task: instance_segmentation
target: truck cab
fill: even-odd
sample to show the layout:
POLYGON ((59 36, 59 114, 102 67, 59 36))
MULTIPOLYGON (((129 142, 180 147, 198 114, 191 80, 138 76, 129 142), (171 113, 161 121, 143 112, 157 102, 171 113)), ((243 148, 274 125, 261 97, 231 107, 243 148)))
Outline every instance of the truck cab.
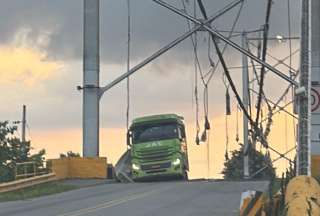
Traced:
POLYGON ((127 141, 131 148, 131 154, 132 176, 133 180, 137 181, 140 180, 169 178, 170 177, 187 179, 187 172, 189 169, 185 126, 182 117, 175 114, 164 114, 160 115, 156 115, 143 117, 134 119, 128 133, 127 141))

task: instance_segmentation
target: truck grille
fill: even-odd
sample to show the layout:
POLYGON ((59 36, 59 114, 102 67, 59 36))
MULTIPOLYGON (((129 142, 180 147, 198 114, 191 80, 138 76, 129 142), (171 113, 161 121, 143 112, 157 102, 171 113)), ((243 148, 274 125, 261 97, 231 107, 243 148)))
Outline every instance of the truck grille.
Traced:
POLYGON ((141 165, 141 169, 144 170, 156 170, 168 168, 171 166, 171 162, 167 162, 165 163, 155 164, 141 165))
POLYGON ((137 151, 137 157, 140 161, 144 163, 151 162, 161 161, 166 160, 170 160, 170 156, 173 154, 169 147, 164 147, 162 148, 157 148, 148 150, 144 149, 143 151, 137 151))

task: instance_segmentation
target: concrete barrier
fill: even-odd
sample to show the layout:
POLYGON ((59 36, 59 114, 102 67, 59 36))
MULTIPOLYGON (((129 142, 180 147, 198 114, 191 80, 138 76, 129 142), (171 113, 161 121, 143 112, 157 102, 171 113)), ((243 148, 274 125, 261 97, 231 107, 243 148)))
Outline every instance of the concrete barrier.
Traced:
POLYGON ((5 192, 13 191, 36 185, 53 181, 57 180, 57 179, 54 173, 49 173, 51 174, 47 174, 39 176, 23 179, 5 183, 0 184, 0 193, 5 192))
POLYGON ((63 179, 68 178, 69 174, 69 160, 67 159, 52 159, 47 161, 47 165, 50 170, 56 174, 57 179, 63 179))
POLYGON ((48 163, 52 172, 56 173, 57 178, 59 179, 63 179, 78 178, 82 179, 95 178, 107 178, 107 159, 104 157, 95 158, 91 158, 87 157, 88 158, 73 157, 75 158, 70 158, 56 159, 48 160, 48 163))
POLYGON ((306 176, 297 176, 290 181, 288 185, 286 190, 285 199, 287 215, 290 216, 315 215, 320 215, 320 187, 318 182, 314 178, 306 176))

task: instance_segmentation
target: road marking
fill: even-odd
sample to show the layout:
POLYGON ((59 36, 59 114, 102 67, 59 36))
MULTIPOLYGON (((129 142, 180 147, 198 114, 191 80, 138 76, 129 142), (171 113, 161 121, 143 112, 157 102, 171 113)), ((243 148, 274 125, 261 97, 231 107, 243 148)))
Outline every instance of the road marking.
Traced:
POLYGON ((136 194, 124 197, 116 200, 112 200, 95 206, 81 209, 74 211, 73 211, 58 215, 56 216, 78 216, 83 215, 94 212, 100 210, 108 208, 115 206, 134 200, 141 199, 145 197, 149 196, 153 194, 167 189, 173 187, 171 186, 163 188, 154 190, 153 190, 139 194, 136 194))

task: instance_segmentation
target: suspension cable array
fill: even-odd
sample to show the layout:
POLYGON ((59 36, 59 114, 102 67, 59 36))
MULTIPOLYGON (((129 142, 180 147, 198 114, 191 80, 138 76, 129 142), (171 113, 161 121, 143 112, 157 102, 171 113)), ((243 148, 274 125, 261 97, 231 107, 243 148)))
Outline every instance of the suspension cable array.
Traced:
MULTIPOLYGON (((196 137, 195 142, 198 146, 201 142, 209 142, 207 133, 211 128, 209 117, 209 89, 210 83, 216 71, 221 67, 223 71, 222 81, 225 87, 225 100, 226 104, 225 123, 225 132, 226 148, 225 159, 229 160, 228 152, 229 148, 229 134, 228 117, 232 111, 230 89, 237 102, 236 109, 236 119, 237 123, 236 134, 236 141, 239 142, 238 112, 242 111, 243 115, 249 120, 250 129, 251 145, 255 145, 257 141, 265 150, 266 157, 270 158, 269 150, 280 156, 272 162, 282 159, 288 160, 290 165, 294 162, 286 155, 292 151, 291 149, 283 154, 268 144, 268 137, 270 133, 274 115, 279 112, 283 111, 292 116, 294 125, 296 116, 285 109, 291 102, 287 103, 283 106, 278 105, 283 101, 286 102, 288 93, 291 89, 293 99, 295 80, 299 71, 292 68, 292 58, 299 50, 293 51, 291 37, 292 32, 291 27, 290 0, 287 1, 288 16, 289 56, 282 59, 275 58, 267 50, 268 46, 272 0, 268 0, 267 4, 265 22, 262 28, 252 30, 245 33, 258 34, 262 34, 262 39, 259 40, 257 45, 251 42, 250 38, 246 38, 247 50, 241 51, 250 57, 251 68, 253 77, 247 82, 253 86, 247 89, 249 97, 249 104, 247 109, 245 106, 230 72, 233 67, 228 67, 224 55, 228 45, 235 46, 231 39, 242 35, 242 32, 235 30, 239 20, 245 1, 236 1, 226 6, 221 14, 225 13, 240 3, 239 7, 230 30, 216 30, 212 23, 213 19, 208 17, 205 5, 203 4, 202 0, 193 0, 193 11, 187 9, 187 3, 190 7, 190 0, 181 0, 183 11, 171 10, 187 18, 187 27, 190 34, 185 36, 185 38, 190 36, 194 58, 194 72, 193 95, 196 107, 196 137), (264 88, 267 71, 272 70, 278 75, 282 73, 275 69, 278 65, 283 65, 289 69, 290 84, 279 98, 274 102, 267 97, 264 88), (204 73, 204 67, 201 65, 199 51, 199 30, 207 30, 208 37, 207 44, 208 71, 204 73), (199 117, 200 115, 199 102, 199 82, 202 86, 203 90, 202 98, 203 102, 204 126, 200 137, 201 130, 199 117), (267 57, 270 57, 278 62, 272 67, 266 63, 267 57), (256 106, 256 111, 252 110, 254 99, 252 92, 257 95, 256 106), (256 49, 257 53, 253 55, 250 46, 252 46, 256 49), (221 50, 219 37, 225 43, 221 50), (197 12, 199 8, 203 19, 199 18, 197 12), (225 37, 221 36, 220 33, 227 33, 225 37), (261 64, 259 69, 255 63, 256 62, 261 64), (191 24, 191 21, 195 23, 194 28, 191 24), (289 64, 284 63, 289 59, 289 64), (258 91, 254 88, 258 86, 258 91), (257 73, 260 68, 260 74, 257 73)), ((128 130, 130 115, 130 83, 129 76, 144 65, 130 69, 131 39, 131 15, 130 0, 127 0, 127 18, 128 24, 127 29, 128 33, 127 46, 127 100, 126 123, 128 130)), ((174 7, 160 0, 152 0, 155 2, 170 9, 174 7)), ((182 41, 184 37, 179 41, 174 41, 172 47, 182 41)), ((161 49, 159 56, 167 50, 161 49)), ((288 81, 286 77, 279 75, 288 81)), ((251 177, 257 175, 255 172, 251 177)), ((102 90, 107 90, 107 86, 102 90)))

